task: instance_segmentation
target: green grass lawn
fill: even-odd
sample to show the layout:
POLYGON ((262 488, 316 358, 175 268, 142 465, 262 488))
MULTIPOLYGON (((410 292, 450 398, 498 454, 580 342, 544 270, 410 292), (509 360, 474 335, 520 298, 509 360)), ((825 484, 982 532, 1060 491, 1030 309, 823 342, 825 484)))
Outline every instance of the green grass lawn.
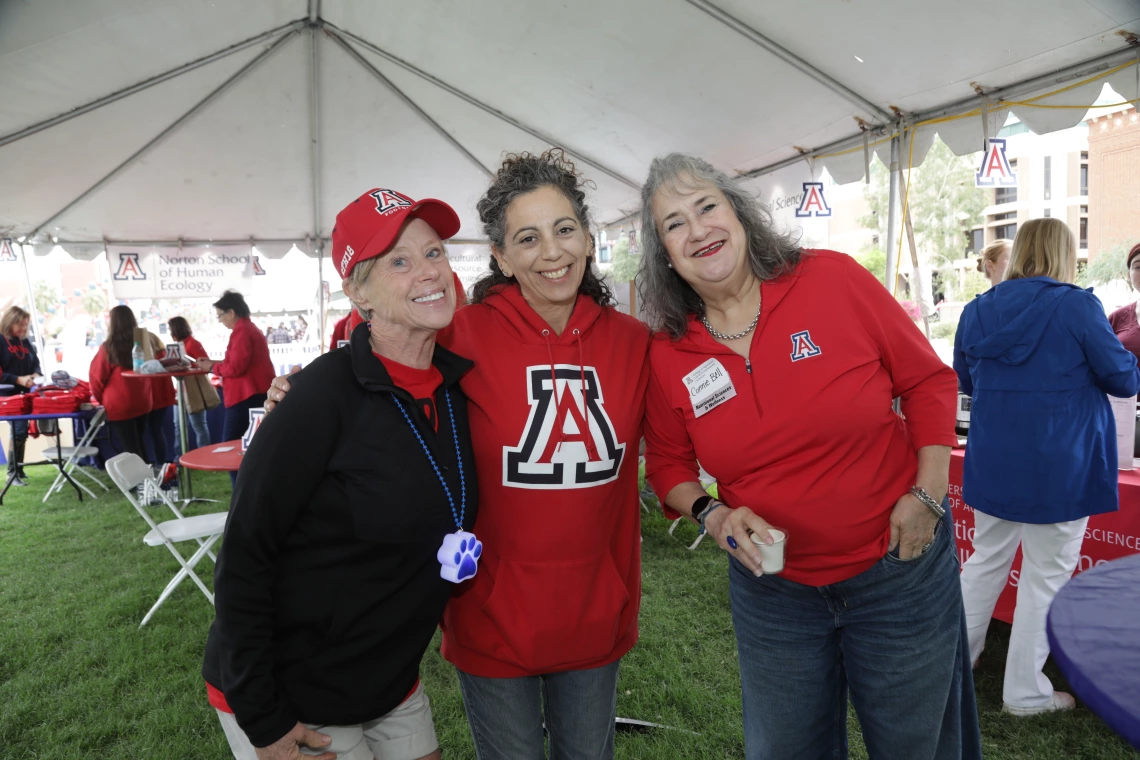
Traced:
MULTIPOLYGON (((40 503, 51 476, 45 468, 32 468, 32 487, 11 490, 0 508, 0 758, 163 759, 198 758, 220 760, 231 757, 212 708, 208 706, 199 670, 212 609, 192 583, 186 580, 143 630, 137 626, 177 567, 165 548, 144 546, 145 524, 117 492, 79 503, 71 490, 40 503)), ((639 645, 623 660, 618 693, 618 713, 696 732, 658 730, 643 734, 618 734, 618 758, 741 758, 740 695, 723 553, 709 540, 692 553, 683 548, 696 536, 693 527, 679 527, 677 539, 667 535, 668 522, 656 514, 643 519, 644 594, 639 645)), ((1000 713, 1002 669, 1009 627, 995 622, 977 677, 986 756, 995 760, 1080 758, 1113 760, 1140 757, 1086 709, 1022 720, 1000 713)), ((454 671, 438 654, 438 636, 421 667, 445 758, 474 758, 454 671)), ((223 474, 195 477, 197 495, 227 499, 229 479, 223 474)), ((866 757, 852 716, 852 757, 866 757)), ((192 507, 187 514, 218 510, 217 503, 192 507)), ((1048 672, 1060 689, 1065 682, 1052 667, 1048 672)), ((212 564, 199 565, 209 578, 212 564)))

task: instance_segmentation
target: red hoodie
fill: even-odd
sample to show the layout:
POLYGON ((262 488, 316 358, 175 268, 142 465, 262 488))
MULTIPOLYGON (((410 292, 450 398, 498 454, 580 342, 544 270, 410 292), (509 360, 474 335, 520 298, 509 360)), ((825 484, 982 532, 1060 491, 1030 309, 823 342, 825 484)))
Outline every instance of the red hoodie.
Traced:
MULTIPOLYGON (((655 335, 650 351, 652 372, 648 394, 646 428, 646 472, 656 493, 663 498, 679 483, 698 480, 697 460, 717 480, 719 498, 732 507, 747 506, 774 526, 788 529, 785 579, 818 587, 853 577, 877 562, 888 551, 890 514, 897 501, 915 484, 918 447, 955 444, 956 377, 883 286, 852 258, 834 251, 808 251, 794 273, 762 285, 762 314, 752 340, 749 361, 713 340, 695 316, 679 342, 655 335), (684 379, 709 360, 719 361, 736 393, 695 417, 693 396, 708 398, 702 379, 684 379), (894 397, 901 397, 905 420, 891 410, 894 397)), ((727 382, 718 378, 710 388, 723 388, 727 382)))
POLYGON ((563 334, 556 335, 513 285, 498 290, 479 304, 458 309, 451 327, 440 333, 440 343, 476 363, 460 383, 469 400, 469 416, 480 490, 480 511, 473 530, 484 546, 477 576, 457 589, 443 616, 443 656, 466 673, 487 677, 514 677, 598 667, 617 660, 635 644, 640 596, 640 542, 637 470, 647 378, 648 330, 638 321, 580 295, 563 334), (557 394, 551 394, 551 370, 556 374, 557 394))
POLYGON ((89 368, 89 381, 94 398, 104 406, 108 420, 121 421, 147 414, 151 411, 151 394, 148 386, 152 381, 145 379, 129 379, 121 377, 123 370, 120 366, 111 364, 108 360, 106 347, 101 345, 89 368))
MULTIPOLYGON (((174 385, 176 381, 169 377, 160 376, 148 381, 151 393, 151 410, 163 409, 174 405, 178 402, 174 385)), ((164 359, 167 351, 163 350, 155 354, 156 359, 164 359)))
POLYGON ((223 378, 224 406, 230 407, 257 394, 263 394, 267 392, 276 373, 273 366, 265 336, 248 318, 241 318, 236 321, 228 343, 224 360, 213 365, 212 373, 223 378))

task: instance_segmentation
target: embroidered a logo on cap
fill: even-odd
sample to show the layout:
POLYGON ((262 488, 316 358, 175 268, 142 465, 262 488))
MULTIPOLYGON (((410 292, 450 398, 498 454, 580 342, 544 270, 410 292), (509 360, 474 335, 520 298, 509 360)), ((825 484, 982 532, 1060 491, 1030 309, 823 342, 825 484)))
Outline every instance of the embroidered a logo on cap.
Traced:
POLYGON ((394 191, 386 189, 379 189, 369 194, 376 200, 377 206, 376 211, 381 214, 387 214, 398 208, 412 206, 413 202, 408 198, 394 191))
POLYGON ((343 276, 347 274, 347 267, 355 253, 354 250, 350 245, 346 245, 345 251, 340 262, 340 270, 343 276))
POLYGON ((793 349, 790 357, 793 362, 820 355, 823 351, 815 344, 810 335, 810 331, 804 331, 794 333, 791 337, 793 349))
POLYGON ((594 367, 560 364, 555 366, 553 378, 550 364, 526 367, 530 414, 517 446, 503 448, 503 485, 531 489, 589 488, 616 480, 627 445, 618 441, 614 427, 605 409, 600 380, 594 367))

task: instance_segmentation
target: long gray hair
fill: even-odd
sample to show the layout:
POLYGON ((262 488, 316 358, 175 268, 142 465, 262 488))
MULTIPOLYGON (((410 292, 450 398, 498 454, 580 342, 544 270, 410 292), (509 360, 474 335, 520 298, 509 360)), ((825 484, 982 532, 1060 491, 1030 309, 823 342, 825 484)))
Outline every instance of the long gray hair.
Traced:
POLYGON ((774 279, 794 269, 803 255, 794 237, 775 232, 772 216, 765 206, 731 178, 701 158, 677 153, 653 159, 647 179, 641 190, 641 233, 642 255, 637 281, 638 296, 650 327, 668 333, 675 341, 686 333, 690 314, 703 315, 705 307, 695 290, 674 270, 669 267, 669 256, 658 232, 652 209, 653 196, 662 188, 691 189, 700 184, 712 184, 726 196, 743 227, 748 245, 747 255, 754 275, 762 281, 774 279))

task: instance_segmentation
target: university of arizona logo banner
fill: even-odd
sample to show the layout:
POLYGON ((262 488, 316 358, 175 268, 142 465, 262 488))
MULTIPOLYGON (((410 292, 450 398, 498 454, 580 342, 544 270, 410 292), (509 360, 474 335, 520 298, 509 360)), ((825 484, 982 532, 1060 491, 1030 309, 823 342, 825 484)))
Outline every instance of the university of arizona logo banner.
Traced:
POLYGON ((155 248, 109 245, 107 251, 113 294, 116 299, 205 297, 216 298, 221 296, 227 288, 249 291, 255 271, 260 268, 248 246, 175 248, 159 247, 155 248))
POLYGON ((988 149, 983 153, 982 164, 976 175, 975 187, 1014 187, 1018 185, 1017 177, 1012 168, 1006 154, 1006 140, 995 138, 990 140, 988 149))

